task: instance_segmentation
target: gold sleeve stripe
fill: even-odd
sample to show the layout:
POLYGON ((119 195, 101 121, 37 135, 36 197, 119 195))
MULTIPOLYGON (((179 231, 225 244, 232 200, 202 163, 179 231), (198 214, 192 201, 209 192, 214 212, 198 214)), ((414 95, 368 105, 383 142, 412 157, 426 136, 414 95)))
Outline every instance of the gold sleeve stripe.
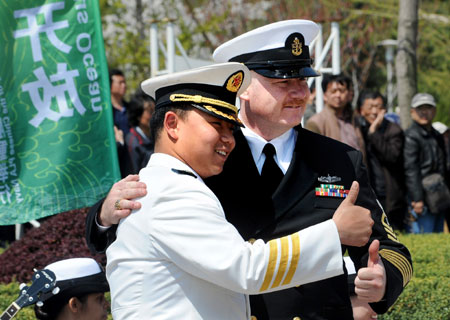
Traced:
POLYGON ((393 261, 397 261, 399 265, 401 265, 407 273, 409 276, 408 280, 412 277, 413 269, 412 271, 412 266, 408 260, 402 255, 399 253, 395 251, 386 249, 382 249, 381 251, 380 249, 380 253, 384 258, 386 255, 388 262, 391 257, 393 261))
POLYGON ((404 286, 410 281, 413 275, 413 271, 412 266, 408 260, 400 254, 395 252, 394 253, 394 257, 399 260, 399 263, 403 263, 402 264, 406 270, 406 277, 404 277, 404 286))
POLYGON ((276 276, 271 288, 274 288, 279 286, 284 275, 286 270, 289 259, 289 241, 288 236, 287 236, 280 239, 281 243, 281 258, 276 276))
POLYGON ((264 279, 263 283, 260 289, 260 291, 265 291, 268 289, 272 279, 276 265, 277 261, 278 253, 278 249, 277 240, 273 240, 269 241, 270 248, 269 261, 264 279))
MULTIPOLYGON (((381 218, 381 221, 383 225, 386 232, 387 232, 388 236, 389 239, 396 242, 399 242, 396 235, 394 231, 390 225, 388 221, 388 219, 384 211, 381 218)), ((381 207, 381 204, 380 205, 381 207)))
POLYGON ((386 233, 387 231, 388 236, 390 235, 392 237, 396 240, 397 243, 398 241, 396 235, 393 231, 390 230, 385 228, 386 233))
POLYGON ((412 277, 413 273, 412 266, 408 260, 402 255, 399 253, 395 251, 386 249, 382 249, 379 253, 385 259, 391 263, 399 270, 402 275, 403 279, 403 286, 404 286, 409 282, 412 277))
POLYGON ((395 242, 398 242, 398 239, 395 237, 394 237, 388 233, 387 236, 389 239, 395 242))
POLYGON ((404 286, 408 283, 411 278, 412 274, 412 272, 405 263, 405 262, 394 256, 386 255, 387 256, 382 256, 391 263, 401 272, 403 280, 403 286, 404 286))
POLYGON ((291 237, 292 245, 292 256, 290 266, 287 274, 283 282, 283 286, 284 285, 290 284, 297 268, 298 263, 300 256, 300 242, 299 235, 300 234, 296 233, 289 236, 291 237))
POLYGON ((396 235, 394 231, 393 230, 386 227, 385 226, 385 231, 389 234, 394 237, 396 237, 396 235))

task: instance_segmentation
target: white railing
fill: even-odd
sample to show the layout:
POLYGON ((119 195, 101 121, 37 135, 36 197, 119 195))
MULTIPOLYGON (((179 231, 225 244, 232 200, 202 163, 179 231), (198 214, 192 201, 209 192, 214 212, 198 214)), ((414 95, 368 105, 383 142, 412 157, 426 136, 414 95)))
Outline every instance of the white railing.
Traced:
MULTIPOLYGON (((340 61, 340 39, 339 24, 336 22, 331 22, 331 31, 328 39, 323 47, 323 32, 322 27, 320 24, 319 34, 310 44, 310 54, 314 56, 314 69, 318 71, 322 74, 338 74, 341 72, 340 61), (330 52, 331 49, 331 68, 324 66, 325 59, 330 52)), ((320 112, 323 108, 323 91, 321 85, 323 76, 312 78, 307 79, 310 87, 314 80, 316 93, 315 99, 316 113, 320 112)))

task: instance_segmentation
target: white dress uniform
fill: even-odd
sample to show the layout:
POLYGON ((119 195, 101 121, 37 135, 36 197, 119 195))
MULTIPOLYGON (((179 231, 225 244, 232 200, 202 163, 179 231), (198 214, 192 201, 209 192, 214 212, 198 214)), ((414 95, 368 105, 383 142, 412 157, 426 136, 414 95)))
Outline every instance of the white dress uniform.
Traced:
POLYGON ((113 318, 117 320, 146 319, 204 319, 227 320, 250 319, 248 295, 279 290, 343 274, 342 252, 337 229, 332 219, 288 236, 267 242, 258 239, 252 244, 243 240, 235 227, 226 221, 222 207, 218 199, 191 168, 177 159, 166 154, 154 153, 147 167, 140 171, 140 180, 151 186, 146 196, 139 200, 143 206, 121 221, 117 231, 117 239, 107 250, 107 276, 111 290, 113 318))

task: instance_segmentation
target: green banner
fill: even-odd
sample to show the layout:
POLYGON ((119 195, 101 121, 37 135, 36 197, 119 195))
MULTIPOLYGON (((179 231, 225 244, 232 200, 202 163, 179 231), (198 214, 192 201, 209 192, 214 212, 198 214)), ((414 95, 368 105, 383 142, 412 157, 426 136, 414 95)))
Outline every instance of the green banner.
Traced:
POLYGON ((107 65, 104 49, 98 1, 94 0, 0 0, 0 225, 20 223, 70 210, 89 206, 99 200, 120 177, 114 135, 107 65))

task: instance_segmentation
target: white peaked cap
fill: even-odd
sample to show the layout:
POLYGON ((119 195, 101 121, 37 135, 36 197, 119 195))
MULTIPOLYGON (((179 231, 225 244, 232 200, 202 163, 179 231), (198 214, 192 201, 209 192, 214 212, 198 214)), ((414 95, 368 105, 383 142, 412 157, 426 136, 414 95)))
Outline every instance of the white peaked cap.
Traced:
POLYGON ((80 278, 90 276, 96 274, 103 272, 102 271, 98 263, 94 259, 90 258, 72 258, 58 261, 48 265, 43 269, 48 269, 54 272, 56 277, 56 281, 63 281, 71 279, 80 278))
POLYGON ((303 35, 305 43, 304 44, 308 46, 317 35, 319 30, 319 26, 315 22, 308 20, 295 19, 276 22, 258 28, 245 33, 224 43, 215 50, 213 54, 213 60, 216 62, 224 62, 229 61, 233 58, 240 55, 255 52, 284 47, 286 39, 293 33, 300 33, 303 35))

